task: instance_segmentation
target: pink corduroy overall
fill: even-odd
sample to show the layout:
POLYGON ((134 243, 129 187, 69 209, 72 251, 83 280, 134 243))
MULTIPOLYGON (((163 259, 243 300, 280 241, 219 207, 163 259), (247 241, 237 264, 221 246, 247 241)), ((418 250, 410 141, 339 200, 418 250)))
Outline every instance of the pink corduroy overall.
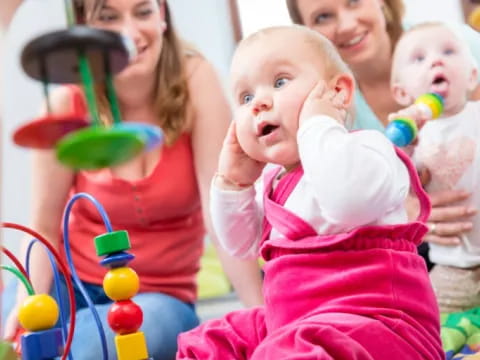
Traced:
POLYGON ((416 249, 427 229, 423 223, 428 218, 430 207, 428 198, 422 189, 415 171, 408 158, 400 151, 396 151, 409 170, 413 187, 420 201, 421 209, 418 221, 406 224, 382 226, 365 226, 344 234, 330 235, 318 235, 310 225, 282 206, 303 174, 301 167, 282 178, 272 194, 271 188, 276 172, 267 174, 264 202, 265 210, 264 234, 261 254, 266 261, 264 285, 265 307, 232 312, 219 320, 209 321, 193 330, 180 335, 177 359, 260 360, 300 359, 371 360, 444 360, 441 344, 438 308, 423 259, 417 255, 416 249), (268 239, 272 227, 283 234, 282 238, 268 239))

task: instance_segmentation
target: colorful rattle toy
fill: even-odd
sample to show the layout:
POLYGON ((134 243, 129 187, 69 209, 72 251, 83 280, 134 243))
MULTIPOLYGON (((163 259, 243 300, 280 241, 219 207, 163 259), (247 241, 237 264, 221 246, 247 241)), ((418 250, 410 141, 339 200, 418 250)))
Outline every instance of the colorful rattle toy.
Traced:
MULTIPOLYGON (((386 135, 396 146, 403 147, 409 145, 415 138, 417 136, 418 130, 415 120, 408 117, 403 117, 392 120, 385 130, 386 135)), ((415 103, 425 115, 429 119, 433 119, 437 118, 442 114, 444 106, 444 100, 440 95, 433 93, 428 93, 423 95, 422 95, 416 99, 415 103)))
POLYGON ((113 166, 129 160, 143 151, 152 149, 162 143, 162 132, 157 126, 136 122, 122 123, 118 101, 113 84, 113 75, 121 71, 127 66, 134 51, 133 42, 119 33, 77 25, 72 0, 64 0, 68 25, 68 29, 48 33, 32 40, 24 48, 21 57, 22 67, 29 76, 42 82, 47 109, 47 115, 32 121, 18 128, 12 138, 17 145, 31 148, 44 149, 56 148, 57 156, 60 162, 75 169, 96 169, 113 166), (57 115, 53 113, 49 101, 49 83, 82 83, 88 108, 88 114, 77 113, 57 115), (100 88, 99 81, 108 101, 114 125, 106 126, 101 122, 97 105, 97 96, 100 88))

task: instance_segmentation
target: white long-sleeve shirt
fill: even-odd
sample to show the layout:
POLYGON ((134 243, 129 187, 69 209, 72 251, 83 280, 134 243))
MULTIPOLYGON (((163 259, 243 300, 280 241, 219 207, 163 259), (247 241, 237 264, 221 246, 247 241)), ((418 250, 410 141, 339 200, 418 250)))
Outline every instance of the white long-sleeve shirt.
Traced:
MULTIPOLYGON (((480 209, 480 148, 479 144, 480 134, 480 101, 468 102, 463 110, 457 114, 450 117, 442 117, 426 123, 419 133, 419 143, 415 149, 414 158, 418 167, 426 167, 430 172, 431 180, 427 187, 428 191, 459 189, 471 192, 471 196, 461 204, 480 209)), ((430 243, 430 258, 434 263, 439 264, 467 268, 480 265, 480 218, 478 214, 472 218, 473 228, 461 235, 461 243, 456 246, 446 246, 430 243)))
MULTIPOLYGON (((390 141, 380 132, 373 130, 349 132, 334 119, 321 114, 304 121, 297 133, 299 152, 304 174, 284 205, 288 209, 307 222, 320 234, 342 233, 363 225, 405 223, 407 219, 404 203, 409 190, 409 177, 406 167, 397 155, 390 141)), ((215 186, 213 181, 211 189, 211 214, 214 228, 222 245, 230 254, 242 257, 257 257, 262 234, 263 214, 263 184, 238 191, 222 190, 215 186)), ((270 237, 282 236, 273 228, 270 237)))

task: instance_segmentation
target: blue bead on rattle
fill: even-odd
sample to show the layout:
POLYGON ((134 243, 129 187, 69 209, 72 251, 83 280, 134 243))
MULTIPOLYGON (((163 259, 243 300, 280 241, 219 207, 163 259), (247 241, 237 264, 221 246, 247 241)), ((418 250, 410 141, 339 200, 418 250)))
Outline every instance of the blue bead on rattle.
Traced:
MULTIPOLYGON (((401 118, 397 118, 390 122, 385 131, 386 136, 397 146, 402 147, 409 145, 415 138, 417 136, 418 130, 415 120, 407 117, 403 117, 401 118)), ((427 118, 432 119, 438 118, 442 113, 444 109, 444 100, 440 95, 433 93, 428 93, 423 95, 422 95, 416 99, 415 104, 420 107, 422 112, 426 115, 427 118)))

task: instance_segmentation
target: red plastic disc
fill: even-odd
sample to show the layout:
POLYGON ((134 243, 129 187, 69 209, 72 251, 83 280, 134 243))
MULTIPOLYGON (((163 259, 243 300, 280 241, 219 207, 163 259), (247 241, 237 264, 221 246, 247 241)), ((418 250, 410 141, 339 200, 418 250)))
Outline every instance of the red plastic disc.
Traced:
POLYGON ((14 143, 20 146, 24 147, 42 149, 49 149, 54 148, 59 140, 69 133, 85 127, 89 126, 87 119, 83 116, 70 114, 66 115, 49 115, 38 118, 20 127, 14 132, 13 139, 14 143))

